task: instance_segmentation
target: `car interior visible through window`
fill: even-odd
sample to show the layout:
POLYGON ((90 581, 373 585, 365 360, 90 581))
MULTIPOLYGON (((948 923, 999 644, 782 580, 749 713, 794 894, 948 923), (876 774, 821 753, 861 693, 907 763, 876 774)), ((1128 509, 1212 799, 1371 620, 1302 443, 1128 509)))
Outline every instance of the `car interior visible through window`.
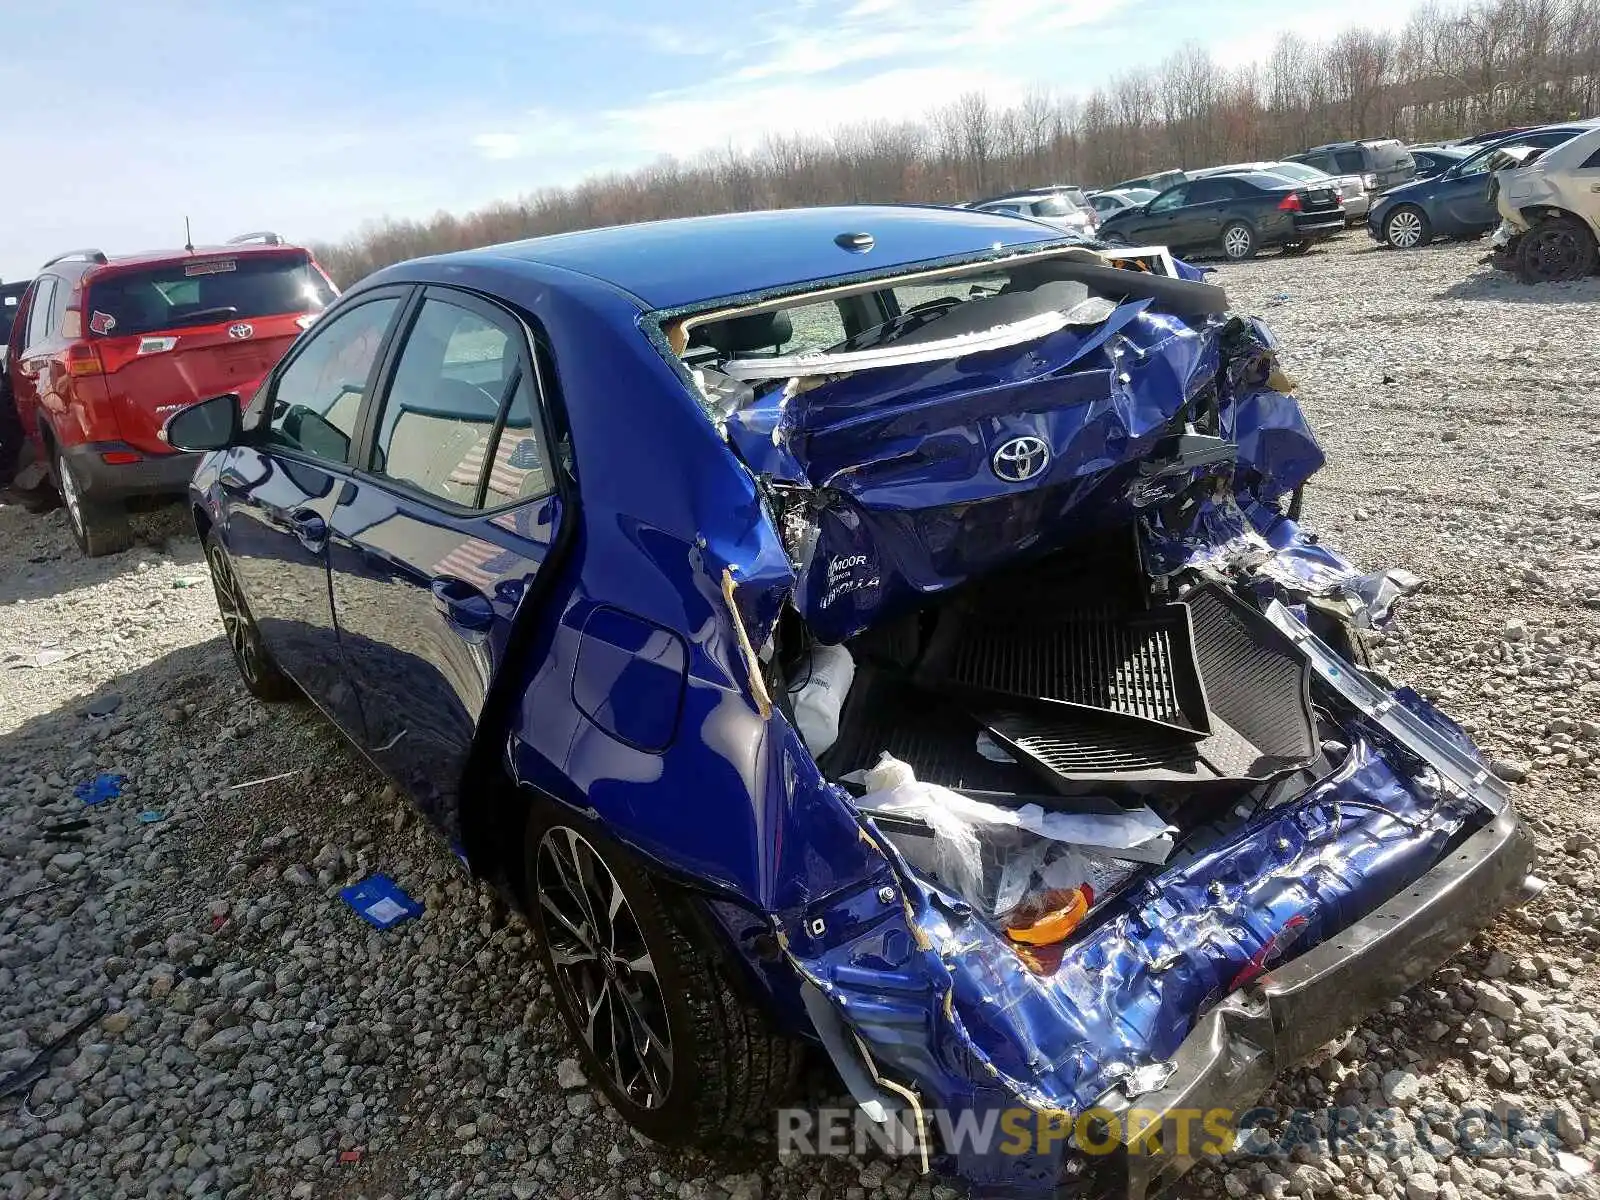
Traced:
POLYGON ((360 405, 384 335, 400 302, 392 296, 361 304, 337 316, 331 323, 319 326, 301 351, 279 376, 270 396, 271 408, 266 441, 275 448, 297 451, 332 462, 346 462, 354 435, 360 405))
POLYGON ((408 334, 384 406, 375 443, 372 470, 460 507, 497 506, 548 491, 545 459, 537 436, 532 384, 521 364, 520 336, 475 311, 429 297, 408 334), (498 425, 504 405, 504 428, 498 425))

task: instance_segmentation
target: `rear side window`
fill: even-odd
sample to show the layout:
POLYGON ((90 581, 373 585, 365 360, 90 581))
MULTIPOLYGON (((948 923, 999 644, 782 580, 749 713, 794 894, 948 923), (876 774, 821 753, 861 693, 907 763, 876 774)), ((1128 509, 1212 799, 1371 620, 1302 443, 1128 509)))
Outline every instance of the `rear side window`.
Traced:
POLYGON ((1218 177, 1208 177, 1189 184, 1188 203, 1193 204, 1210 203, 1232 198, 1237 194, 1233 181, 1229 179, 1218 177))
POLYGON ((334 291, 305 254, 201 257, 143 270, 115 274, 91 282, 85 307, 89 332, 97 336, 127 336, 265 316, 319 312, 334 299, 334 291))
POLYGON ((19 311, 23 291, 11 290, 0 294, 0 346, 8 345, 19 311))
POLYGON ((273 391, 267 438, 269 444, 333 462, 346 463, 355 434, 358 414, 379 349, 400 302, 398 298, 385 298, 358 305, 315 327, 299 353, 280 375, 273 391))
POLYGON ((1351 175, 1365 173, 1368 169, 1365 153, 1359 147, 1339 151, 1333 156, 1337 174, 1351 175))
POLYGON ((1149 204, 1149 211, 1153 213, 1171 210, 1181 206, 1187 203, 1186 196, 1195 185, 1180 185, 1162 193, 1149 204))
POLYGON ((39 281, 29 305, 27 336, 24 343, 24 350, 40 344, 49 336, 51 318, 58 281, 52 277, 43 277, 39 281))
POLYGON ((1596 169, 1600 169, 1600 149, 1598 149, 1588 157, 1581 165, 1578 169, 1583 170, 1596 169))
POLYGON ((1058 194, 1047 197, 1035 202, 1032 207, 1034 215, 1045 217, 1067 217, 1079 209, 1067 196, 1058 194))
POLYGON ((549 491, 547 460, 538 426, 534 384, 522 364, 520 331, 479 311, 431 297, 424 302, 403 347, 378 428, 371 470, 460 507, 497 507, 549 491))

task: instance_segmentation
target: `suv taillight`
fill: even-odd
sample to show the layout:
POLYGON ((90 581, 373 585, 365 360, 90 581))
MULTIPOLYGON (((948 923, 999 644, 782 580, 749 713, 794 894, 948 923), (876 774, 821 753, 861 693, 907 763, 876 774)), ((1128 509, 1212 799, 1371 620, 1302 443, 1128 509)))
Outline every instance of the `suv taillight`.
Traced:
POLYGON ((1302 204, 1299 192, 1292 192, 1284 197, 1277 207, 1282 212, 1302 212, 1302 204))
POLYGON ((1378 178, 1376 174, 1372 173, 1367 173, 1362 175, 1362 182, 1365 189, 1370 190, 1375 190, 1378 185, 1378 178))
POLYGON ((72 376, 89 376, 103 374, 103 367, 96 348, 91 344, 79 342, 70 346, 67 353, 67 364, 68 374, 72 376))

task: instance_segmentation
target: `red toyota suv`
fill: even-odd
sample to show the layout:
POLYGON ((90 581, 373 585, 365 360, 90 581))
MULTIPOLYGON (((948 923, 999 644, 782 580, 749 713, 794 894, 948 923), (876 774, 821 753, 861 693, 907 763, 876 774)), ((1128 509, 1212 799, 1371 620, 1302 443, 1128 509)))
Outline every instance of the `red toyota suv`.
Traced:
POLYGON ((34 450, 48 467, 82 550, 91 556, 113 553, 130 543, 125 504, 130 498, 184 494, 197 457, 172 450, 159 436, 167 417, 194 401, 229 392, 246 400, 296 337, 338 293, 307 250, 284 243, 276 234, 255 232, 224 245, 112 258, 97 250, 72 251, 47 262, 20 302, 9 343, 10 378, 18 417, 34 450))

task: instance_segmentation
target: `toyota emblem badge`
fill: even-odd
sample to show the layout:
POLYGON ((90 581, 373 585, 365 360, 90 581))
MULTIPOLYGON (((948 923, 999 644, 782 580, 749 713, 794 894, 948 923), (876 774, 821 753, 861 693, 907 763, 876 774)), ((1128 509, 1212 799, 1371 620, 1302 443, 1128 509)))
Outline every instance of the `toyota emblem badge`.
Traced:
POLYGON ((227 331, 229 338, 236 340, 243 340, 251 338, 254 332, 253 326, 247 323, 238 323, 229 327, 227 331))
POLYGON ((1011 482, 1023 482, 1036 476, 1048 465, 1050 454, 1048 446, 1043 439, 1031 435, 1012 438, 1004 443, 995 451, 992 461, 992 469, 999 478, 1011 482))

